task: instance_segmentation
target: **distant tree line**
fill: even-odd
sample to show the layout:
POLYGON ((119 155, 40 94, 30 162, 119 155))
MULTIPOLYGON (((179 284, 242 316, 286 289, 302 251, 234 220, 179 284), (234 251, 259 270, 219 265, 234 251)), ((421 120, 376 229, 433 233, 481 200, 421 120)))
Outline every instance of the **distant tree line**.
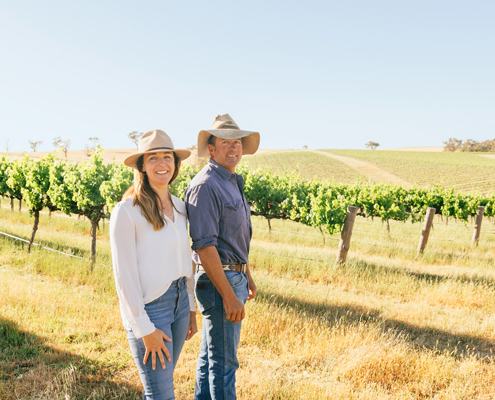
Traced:
POLYGON ((447 141, 443 142, 444 146, 444 151, 448 151, 453 152, 457 151, 466 152, 495 152, 495 139, 482 141, 477 141, 472 139, 468 139, 464 141, 454 138, 449 138, 447 141))

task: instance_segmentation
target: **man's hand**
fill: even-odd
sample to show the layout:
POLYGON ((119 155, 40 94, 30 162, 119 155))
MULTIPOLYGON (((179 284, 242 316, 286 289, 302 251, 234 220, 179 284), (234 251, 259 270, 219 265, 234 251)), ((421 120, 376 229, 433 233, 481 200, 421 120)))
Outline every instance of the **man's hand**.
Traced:
POLYGON ((186 341, 187 340, 191 339, 194 335, 194 334, 198 332, 196 317, 196 312, 192 311, 190 313, 190 318, 188 330, 186 337, 186 341))
POLYGON ((245 311, 243 303, 234 295, 228 299, 223 299, 223 302, 226 313, 226 319, 230 321, 235 324, 241 321, 245 318, 245 311))
POLYGON ((249 274, 248 277, 249 288, 249 292, 247 300, 251 300, 255 298, 257 287, 254 281, 249 274))
POLYGON ((210 246, 205 248, 197 250, 202 265, 209 278, 222 297, 224 308, 226 312, 226 319, 234 323, 238 323, 244 319, 245 315, 244 305, 236 296, 223 270, 221 261, 215 246, 210 246))
POLYGON ((147 364, 146 363, 151 352, 152 364, 152 369, 155 370, 156 366, 156 356, 157 353, 163 370, 165 368, 165 361, 163 355, 164 352, 168 360, 170 363, 171 359, 170 354, 168 350, 165 345, 164 340, 171 341, 171 340, 164 332, 159 329, 154 329, 156 330, 152 333, 143 337, 143 339, 146 349, 145 358, 144 356, 143 364, 147 364))

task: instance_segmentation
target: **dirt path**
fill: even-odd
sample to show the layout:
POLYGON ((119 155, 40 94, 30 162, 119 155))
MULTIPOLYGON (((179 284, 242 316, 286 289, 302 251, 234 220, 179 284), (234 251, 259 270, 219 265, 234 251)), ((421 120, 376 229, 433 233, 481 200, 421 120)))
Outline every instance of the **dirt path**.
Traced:
POLYGON ((495 155, 486 155, 480 154, 480 156, 492 159, 495 159, 495 155))
POLYGON ((314 152, 328 157, 333 158, 344 163, 355 170, 361 173, 373 181, 406 185, 407 186, 412 186, 409 182, 374 165, 366 161, 358 159, 351 157, 339 155, 323 151, 319 151, 315 150, 314 152))

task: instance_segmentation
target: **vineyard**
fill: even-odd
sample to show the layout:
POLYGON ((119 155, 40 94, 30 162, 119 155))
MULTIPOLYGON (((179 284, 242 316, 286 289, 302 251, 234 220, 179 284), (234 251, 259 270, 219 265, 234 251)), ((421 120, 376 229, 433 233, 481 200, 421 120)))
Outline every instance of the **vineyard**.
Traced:
POLYGON ((416 152, 380 151, 352 150, 325 150, 328 152, 366 160, 394 174, 419 187, 431 186, 437 184, 448 189, 454 189, 464 192, 473 192, 488 193, 495 189, 495 159, 486 154, 441 152, 437 153, 416 152))
POLYGON ((270 170, 277 175, 282 175, 288 172, 295 172, 298 177, 302 179, 309 180, 317 179, 352 184, 359 180, 366 181, 366 177, 343 163, 322 155, 308 151, 292 151, 290 152, 284 152, 268 154, 256 154, 242 159, 243 165, 247 165, 251 170, 266 171, 270 170))
MULTIPOLYGON (((494 256, 495 226, 484 222, 480 243, 475 249, 470 246, 473 224, 446 220, 436 216, 428 251, 418 259, 416 249, 421 225, 390 221, 390 234, 379 219, 356 217, 351 251, 346 265, 336 268, 334 262, 339 235, 322 234, 319 229, 288 220, 272 219, 270 230, 264 217, 253 217, 253 236, 250 263, 258 288, 257 300, 248 304, 239 351, 241 366, 238 375, 238 391, 240 400, 265 399, 422 399, 483 399, 495 395, 495 365, 492 360, 495 327, 494 256)), ((7 236, 1 240, 0 267, 0 346, 3 352, 0 367, 0 398, 8 400, 27 399, 141 399, 140 384, 121 324, 119 308, 112 275, 108 223, 102 219, 97 235, 97 262, 93 271, 87 271, 87 261, 33 247, 30 254, 25 253, 27 245, 7 236)), ((88 258, 90 254, 88 243, 92 225, 90 221, 45 210, 40 213, 40 228, 36 241, 46 247, 88 258)), ((185 345, 176 372, 177 399, 192 399, 196 361, 201 339, 198 335, 185 345)), ((16 237, 29 238, 33 222, 25 205, 19 213, 17 201, 13 212, 5 201, 0 211, 1 228, 16 237)))
MULTIPOLYGON (((251 202, 252 214, 265 217, 269 222, 273 219, 287 219, 317 228, 330 234, 339 233, 345 223, 347 206, 358 207, 358 215, 380 219, 387 222, 391 220, 417 222, 424 218, 425 211, 430 207, 443 217, 466 221, 477 214, 478 207, 484 206, 484 216, 495 217, 495 195, 466 194, 436 186, 428 188, 408 188, 393 185, 358 182, 354 184, 302 180, 295 172, 277 175, 263 169, 253 170, 245 166, 238 170, 244 177, 244 189, 247 200, 251 202)), ((91 222, 91 266, 95 264, 96 250, 96 234, 100 220, 109 217, 109 212, 120 199, 125 190, 132 184, 133 170, 116 161, 105 166, 100 150, 93 154, 91 160, 75 164, 57 160, 53 153, 35 161, 28 157, 10 161, 5 156, 0 159, 0 196, 10 197, 13 209, 13 200, 24 201, 34 218, 33 227, 27 251, 29 252, 38 229, 40 212, 46 208, 51 212, 59 210, 68 215, 77 215, 85 217, 91 222)), ((188 184, 197 171, 186 164, 173 187, 173 193, 181 198, 188 184)))
MULTIPOLYGON (((251 163, 242 167, 247 199, 252 202, 253 234, 250 263, 258 288, 257 300, 248 304, 239 353, 241 365, 238 376, 239 399, 480 399, 495 395, 494 332, 495 292, 493 244, 495 236, 493 195, 465 194, 435 186, 424 189, 358 182, 353 184, 304 180, 294 174, 273 174, 267 166, 254 171, 251 163), (341 232, 349 205, 358 207, 349 255, 344 266, 334 264, 341 232), (417 248, 422 229, 420 223, 428 206, 437 209, 427 251, 418 256, 417 248), (485 206, 485 217, 477 247, 470 243, 478 206, 485 206)), ((0 159, 1 228, 0 253, 0 343, 3 360, 0 364, 0 399, 140 399, 139 379, 121 325, 118 302, 113 283, 107 219, 110 211, 132 180, 132 171, 119 163, 103 164, 101 153, 95 153, 89 161, 73 164, 58 161, 49 155, 39 161, 0 159)), ((177 398, 192 399, 195 364, 200 342, 199 334, 184 347, 176 374, 177 398)), ((173 190, 179 197, 196 171, 185 164, 173 190)))

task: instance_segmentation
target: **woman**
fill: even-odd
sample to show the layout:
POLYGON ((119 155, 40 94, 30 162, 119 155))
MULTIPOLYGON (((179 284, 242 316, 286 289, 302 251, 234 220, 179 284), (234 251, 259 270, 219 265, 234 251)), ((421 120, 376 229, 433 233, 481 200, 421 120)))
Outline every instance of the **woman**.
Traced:
POLYGON ((190 339, 197 331, 195 307, 193 291, 194 281, 187 228, 186 208, 183 202, 168 191, 168 187, 177 177, 181 162, 192 154, 189 150, 175 149, 169 136, 161 130, 146 132, 140 139, 137 153, 125 159, 124 164, 135 169, 134 182, 114 209, 111 217, 110 234, 114 274, 123 322, 134 359, 138 368, 144 388, 144 399, 174 399, 173 372, 185 340, 190 339), (157 367, 157 357, 161 365, 157 367))

